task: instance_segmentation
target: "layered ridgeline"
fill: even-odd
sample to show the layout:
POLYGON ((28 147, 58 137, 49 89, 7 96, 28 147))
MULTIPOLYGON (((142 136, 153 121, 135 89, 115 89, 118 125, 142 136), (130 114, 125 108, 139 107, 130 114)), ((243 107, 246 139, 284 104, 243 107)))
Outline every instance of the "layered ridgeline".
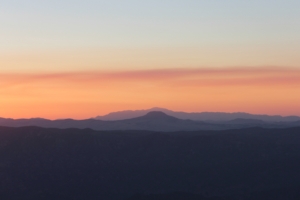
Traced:
POLYGON ((195 112, 191 113, 185 112, 178 112, 170 110, 164 108, 154 107, 154 108, 143 110, 129 110, 114 112, 108 114, 103 116, 98 116, 94 119, 105 120, 111 120, 111 121, 127 119, 139 117, 145 115, 150 112, 157 111, 163 112, 171 116, 175 117, 179 119, 187 119, 199 121, 229 121, 237 119, 247 119, 260 120, 268 122, 285 122, 300 121, 300 116, 288 116, 272 115, 274 116, 268 115, 256 115, 247 113, 239 112, 235 113, 213 112, 201 112, 199 113, 195 112))
POLYGON ((300 173, 300 128, 275 129, 252 128, 235 130, 180 132, 173 133, 142 131, 96 131, 89 129, 49 129, 34 127, 12 128, 0 127, 0 199, 6 199, 15 200, 19 199, 68 200, 176 200, 222 200, 226 199, 267 200, 299 199, 300 173))
POLYGON ((16 127, 31 126, 35 126, 47 128, 78 128, 83 129, 88 128, 96 130, 138 130, 161 131, 185 131, 208 130, 219 130, 236 129, 253 127, 274 128, 283 128, 300 126, 300 121, 289 121, 292 119, 297 119, 297 117, 288 118, 282 121, 264 121, 259 119, 243 118, 236 118, 232 120, 224 121, 199 121, 187 119, 180 119, 176 117, 168 115, 166 113, 159 111, 152 111, 142 116, 135 118, 111 121, 106 121, 97 119, 75 120, 71 119, 55 120, 39 119, 41 118, 33 119, 8 119, 0 118, 0 126, 16 127))

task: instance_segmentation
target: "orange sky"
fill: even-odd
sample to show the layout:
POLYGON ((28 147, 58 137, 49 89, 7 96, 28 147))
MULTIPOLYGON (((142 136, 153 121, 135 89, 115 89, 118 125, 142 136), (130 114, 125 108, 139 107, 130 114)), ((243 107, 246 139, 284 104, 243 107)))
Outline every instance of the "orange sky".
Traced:
POLYGON ((179 111, 197 112, 206 111, 243 112, 267 114, 300 115, 299 101, 300 71, 300 7, 299 0, 265 1, 258 0, 244 1, 231 0, 223 1, 167 1, 157 0, 145 1, 127 0, 97 1, 93 0, 79 1, 63 0, 55 1, 34 1, 15 0, 0 2, 0 117, 22 118, 41 117, 54 119, 59 118, 88 118, 124 109, 147 109, 153 107, 162 107, 179 111))
POLYGON ((13 72, 0 74, 0 117, 21 118, 41 117, 53 119, 62 118, 74 118, 79 119, 88 118, 114 111, 132 109, 145 109, 153 107, 162 107, 174 110, 192 112, 212 111, 225 112, 244 112, 264 114, 300 115, 300 69, 294 68, 265 67, 255 68, 245 67, 241 68, 201 68, 179 69, 167 69, 120 71, 98 71, 43 73, 19 73, 13 72))

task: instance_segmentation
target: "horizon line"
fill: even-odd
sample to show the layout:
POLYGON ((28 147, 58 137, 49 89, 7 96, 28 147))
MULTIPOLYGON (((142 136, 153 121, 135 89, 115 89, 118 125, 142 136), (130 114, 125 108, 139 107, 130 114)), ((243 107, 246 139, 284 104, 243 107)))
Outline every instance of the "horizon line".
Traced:
MULTIPOLYGON (((53 121, 62 120, 72 120, 79 121, 86 120, 90 120, 95 119, 93 120, 98 120, 97 117, 104 117, 110 114, 123 112, 132 111, 130 112, 143 111, 148 111, 147 114, 151 112, 155 112, 157 110, 151 110, 154 109, 162 109, 173 112, 177 113, 178 111, 179 113, 196 114, 210 113, 219 114, 247 114, 255 116, 262 116, 277 117, 281 117, 285 118, 290 117, 299 117, 300 119, 300 115, 290 115, 270 114, 264 114, 245 112, 241 111, 237 112, 226 112, 218 111, 220 112, 210 111, 202 111, 196 112, 198 111, 193 112, 183 111, 173 110, 165 108, 159 107, 152 107, 148 109, 140 109, 126 110, 121 110, 109 112, 103 115, 98 115, 94 117, 86 118, 73 118, 69 117, 65 118, 57 118, 53 119, 41 117, 20 118, 18 118, 4 117, 0 116, 0 119, 22 120, 29 120, 36 119, 53 121)), ((164 113, 167 114, 164 111, 159 111, 164 113)))

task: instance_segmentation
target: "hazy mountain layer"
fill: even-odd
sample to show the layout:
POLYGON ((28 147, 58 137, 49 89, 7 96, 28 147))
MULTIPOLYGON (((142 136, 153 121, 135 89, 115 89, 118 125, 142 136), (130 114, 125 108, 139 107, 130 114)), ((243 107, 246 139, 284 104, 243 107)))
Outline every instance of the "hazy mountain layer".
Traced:
POLYGON ((96 130, 138 130, 161 131, 171 132, 174 131, 185 131, 208 130, 217 130, 236 129, 250 127, 280 128, 292 127, 296 126, 300 126, 300 121, 292 122, 282 122, 278 123, 272 122, 265 122, 260 120, 246 119, 237 119, 225 122, 209 122, 189 120, 182 120, 158 111, 153 111, 143 116, 135 118, 123 120, 113 121, 105 121, 92 119, 82 120, 74 120, 70 119, 60 120, 54 120, 54 121, 43 119, 21 119, 17 120, 9 119, 0 119, 0 126, 20 127, 27 126, 37 126, 47 128, 81 128, 79 129, 90 128, 96 130))
POLYGON ((99 116, 94 119, 105 120, 120 120, 133 118, 142 116, 150 112, 155 111, 160 111, 180 119, 185 119, 205 121, 227 121, 234 120, 238 118, 247 119, 253 119, 266 121, 279 122, 287 122, 296 121, 300 120, 300 116, 289 116, 285 117, 277 115, 276 116, 262 115, 253 115, 253 114, 238 112, 240 113, 233 113, 211 112, 192 113, 182 112, 177 112, 162 108, 151 108, 153 109, 141 110, 129 110, 109 113, 109 114, 103 116, 99 116))

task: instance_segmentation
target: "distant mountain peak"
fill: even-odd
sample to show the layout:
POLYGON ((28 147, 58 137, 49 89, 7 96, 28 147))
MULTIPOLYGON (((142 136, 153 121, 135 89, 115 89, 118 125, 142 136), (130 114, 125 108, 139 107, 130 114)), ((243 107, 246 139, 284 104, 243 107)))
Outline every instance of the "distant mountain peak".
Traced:
POLYGON ((174 111, 159 107, 154 107, 149 109, 143 110, 129 110, 114 112, 108 114, 103 116, 99 116, 94 119, 108 121, 112 121, 130 119, 140 117, 147 115, 147 113, 152 112, 162 112, 170 117, 174 117, 178 119, 185 119, 200 121, 224 121, 224 122, 241 118, 246 119, 261 120, 267 122, 292 122, 300 120, 300 116, 279 116, 277 115, 273 116, 256 114, 252 114, 241 112, 232 113, 216 112, 191 112, 193 113, 174 111))
POLYGON ((178 118, 168 115, 165 113, 161 111, 151 111, 149 112, 143 116, 137 118, 140 118, 138 119, 154 120, 169 120, 173 121, 175 120, 179 120, 178 118))

